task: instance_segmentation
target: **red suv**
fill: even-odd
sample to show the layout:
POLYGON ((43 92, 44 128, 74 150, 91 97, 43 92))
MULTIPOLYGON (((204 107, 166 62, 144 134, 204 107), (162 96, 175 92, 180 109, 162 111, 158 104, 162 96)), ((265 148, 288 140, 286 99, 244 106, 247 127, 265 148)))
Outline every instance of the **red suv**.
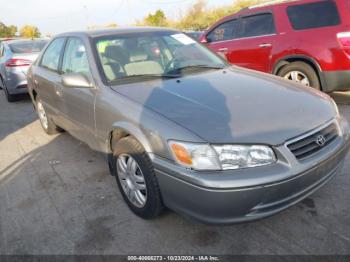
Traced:
POLYGON ((201 37, 201 41, 217 52, 225 55, 229 62, 239 66, 274 74, 290 79, 326 92, 350 90, 350 0, 302 0, 298 1, 282 1, 263 4, 243 9, 237 13, 224 18, 215 24, 201 37))

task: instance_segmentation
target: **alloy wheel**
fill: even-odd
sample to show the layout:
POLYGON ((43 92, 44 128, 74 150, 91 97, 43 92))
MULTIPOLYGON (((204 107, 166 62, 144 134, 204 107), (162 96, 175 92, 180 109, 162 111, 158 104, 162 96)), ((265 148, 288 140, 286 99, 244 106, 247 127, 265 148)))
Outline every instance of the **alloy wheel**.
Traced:
POLYGON ((143 173, 141 169, 135 159, 131 156, 127 154, 120 154, 117 159, 117 170, 118 178, 121 184, 123 190, 125 194, 131 203, 138 208, 141 208, 145 206, 147 199, 147 190, 143 173))
POLYGON ((46 112, 40 100, 39 102, 38 100, 37 105, 37 110, 39 118, 45 130, 46 129, 47 131, 48 127, 48 120, 46 112))
POLYGON ((294 81, 299 83, 305 86, 310 87, 310 81, 307 76, 303 73, 299 71, 290 71, 283 77, 286 79, 294 81))

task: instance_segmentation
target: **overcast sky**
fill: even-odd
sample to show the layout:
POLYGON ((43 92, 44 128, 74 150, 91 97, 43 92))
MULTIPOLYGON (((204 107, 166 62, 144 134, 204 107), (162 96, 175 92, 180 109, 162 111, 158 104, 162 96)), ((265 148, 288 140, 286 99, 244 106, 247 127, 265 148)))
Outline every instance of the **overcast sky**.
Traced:
MULTIPOLYGON (((137 20, 141 20, 147 14, 161 8, 170 18, 175 18, 197 0, 0 0, 0 21, 5 23, 6 25, 13 24, 20 27, 25 24, 32 24, 38 26, 40 30, 43 34, 54 34, 67 31, 78 30, 83 30, 92 25, 103 25, 111 23, 116 23, 121 26, 131 24, 137 20)), ((218 6, 233 3, 235 0, 207 0, 209 6, 218 6)))

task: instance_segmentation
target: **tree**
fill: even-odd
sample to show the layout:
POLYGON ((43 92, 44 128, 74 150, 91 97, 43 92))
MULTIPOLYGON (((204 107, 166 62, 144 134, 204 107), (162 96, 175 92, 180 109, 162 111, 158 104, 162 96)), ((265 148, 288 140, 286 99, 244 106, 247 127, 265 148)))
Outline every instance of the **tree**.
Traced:
POLYGON ((107 24, 106 27, 107 28, 116 28, 119 26, 115 23, 109 23, 111 24, 107 24))
POLYGON ((3 23, 0 22, 0 37, 11 37, 15 36, 15 35, 17 31, 17 27, 13 25, 7 26, 3 23))
POLYGON ((163 11, 159 9, 154 14, 150 14, 145 18, 144 19, 143 23, 144 25, 153 26, 163 27, 167 26, 167 19, 164 12, 163 11))
POLYGON ((34 26, 30 25, 24 25, 20 30, 20 36, 26 38, 35 38, 40 37, 41 34, 38 28, 34 26))
POLYGON ((207 28, 220 19, 227 15, 232 14, 237 12, 243 8, 260 3, 268 1, 269 0, 236 0, 233 4, 216 8, 212 8, 208 9, 206 0, 197 0, 193 6, 188 9, 184 16, 183 16, 175 23, 174 27, 181 29, 190 30, 203 30, 207 28))

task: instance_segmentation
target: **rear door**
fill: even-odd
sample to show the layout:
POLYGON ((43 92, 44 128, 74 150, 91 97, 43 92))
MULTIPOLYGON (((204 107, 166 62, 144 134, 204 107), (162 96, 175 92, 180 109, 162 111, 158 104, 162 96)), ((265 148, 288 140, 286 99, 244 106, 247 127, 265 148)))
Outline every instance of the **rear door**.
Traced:
POLYGON ((62 37, 61 38, 57 38, 51 42, 44 52, 44 53, 41 59, 33 72, 33 82, 38 94, 44 105, 48 114, 54 119, 54 122, 60 126, 64 127, 61 115, 59 111, 61 100, 61 95, 59 87, 61 80, 59 69, 60 64, 65 43, 66 39, 62 37))
MULTIPOLYGON (((64 87, 60 83, 61 92, 62 108, 61 110, 69 126, 69 131, 72 135, 94 147, 91 143, 95 142, 95 128, 94 105, 95 95, 97 90, 93 87, 89 88, 80 88, 64 87)), ((67 42, 62 63, 62 75, 67 74, 76 73, 84 75, 92 83, 93 81, 86 46, 81 38, 75 37, 70 37, 67 42)))
POLYGON ((228 61, 232 63, 234 61, 231 61, 229 56, 228 55, 231 51, 235 42, 234 41, 235 36, 237 32, 238 24, 238 19, 231 19, 233 20, 226 21, 220 24, 212 30, 207 34, 206 39, 208 43, 208 47, 219 54, 220 55, 225 58, 229 60, 228 61))
POLYGON ((265 13, 251 14, 240 18, 240 22, 237 37, 233 46, 228 55, 228 60, 236 65, 264 72, 270 72, 271 52, 276 35, 276 31, 274 21, 273 14, 269 12, 270 13, 265 13))

